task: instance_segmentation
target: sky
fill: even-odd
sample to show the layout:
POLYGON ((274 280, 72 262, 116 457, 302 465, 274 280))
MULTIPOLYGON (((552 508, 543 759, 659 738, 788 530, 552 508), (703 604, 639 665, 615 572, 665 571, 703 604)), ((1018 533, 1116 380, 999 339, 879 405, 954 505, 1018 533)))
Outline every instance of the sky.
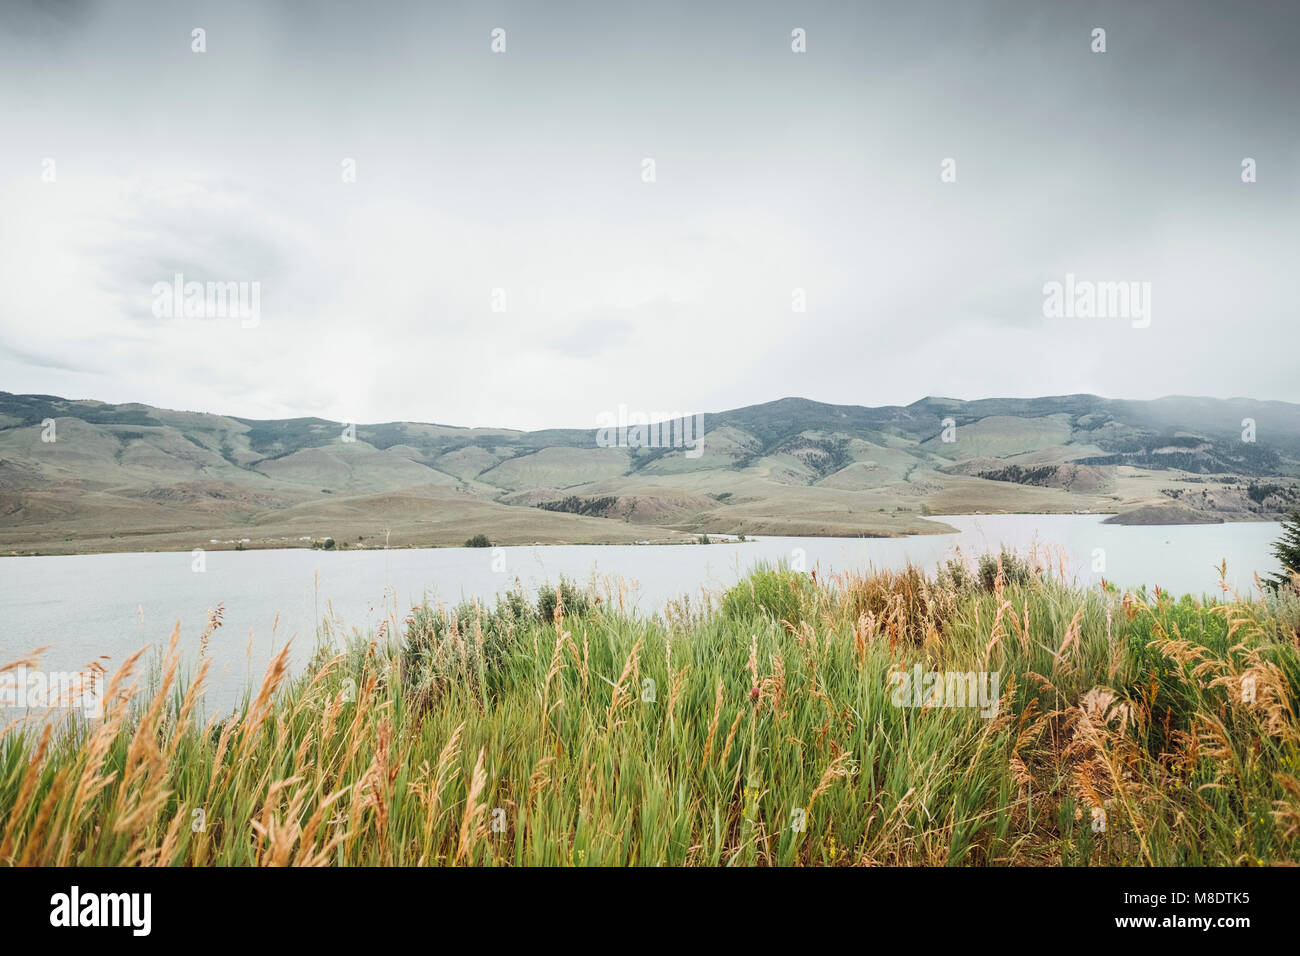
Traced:
POLYGON ((609 410, 713 412, 794 395, 844 405, 908 404, 929 394, 968 399, 1089 392, 1119 398, 1195 395, 1300 401, 1300 327, 1294 282, 1300 257, 1299 5, 1249 2, 575 3, 99 2, 7 0, 0 6, 0 389, 268 418, 307 416, 358 422, 405 420, 516 428, 591 427, 609 410), (1072 281, 1138 283, 1148 315, 1045 316, 1046 286, 1072 281), (159 283, 257 283, 257 316, 161 314, 159 283))

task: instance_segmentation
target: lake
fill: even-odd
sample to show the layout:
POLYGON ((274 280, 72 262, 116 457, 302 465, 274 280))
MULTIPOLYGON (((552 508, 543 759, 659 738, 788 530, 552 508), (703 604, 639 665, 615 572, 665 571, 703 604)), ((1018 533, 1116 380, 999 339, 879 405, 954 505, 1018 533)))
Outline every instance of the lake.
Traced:
POLYGON ((326 613, 349 629, 370 630, 390 616, 399 626, 411 606, 424 600, 454 602, 463 596, 489 599, 518 581, 531 590, 562 575, 585 582, 595 577, 623 579, 627 603, 649 614, 671 599, 725 589, 760 561, 800 561, 826 572, 860 567, 898 568, 910 561, 929 571, 957 550, 975 555, 1004 545, 1025 552, 1035 546, 1054 550, 1080 584, 1094 583, 1101 575, 1091 570, 1098 556, 1104 561, 1104 576, 1124 586, 1153 585, 1178 593, 1219 594, 1217 565, 1226 558, 1229 580, 1245 594, 1253 585, 1253 573, 1270 574, 1278 567, 1269 549, 1281 532, 1277 523, 1128 527, 1102 524, 1102 515, 936 516, 959 533, 893 539, 768 537, 744 543, 717 543, 706 546, 557 546, 324 552, 301 549, 206 553, 204 571, 195 571, 189 552, 23 557, 0 557, 0 665, 49 644, 41 659, 44 670, 79 670, 105 654, 110 675, 127 655, 148 644, 164 645, 178 620, 187 663, 194 664, 210 609, 224 604, 224 623, 210 638, 208 652, 213 661, 206 698, 208 714, 233 708, 248 681, 259 682, 270 658, 292 638, 294 665, 303 666, 315 646, 316 625, 326 613))

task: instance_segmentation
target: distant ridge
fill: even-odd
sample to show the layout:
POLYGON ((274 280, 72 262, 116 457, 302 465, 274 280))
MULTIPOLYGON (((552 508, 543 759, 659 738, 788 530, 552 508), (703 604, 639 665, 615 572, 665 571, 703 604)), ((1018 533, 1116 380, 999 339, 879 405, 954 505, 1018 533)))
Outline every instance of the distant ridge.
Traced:
POLYGON ((303 546, 330 537, 340 546, 459 544, 478 533, 500 543, 693 540, 701 533, 887 535, 946 531, 931 515, 973 512, 1108 512, 1126 520, 1269 520, 1300 503, 1300 405, 1283 402, 1172 396, 1143 402, 1082 395, 964 400, 930 397, 902 406, 835 405, 794 397, 703 415, 703 444, 692 456, 681 447, 602 447, 596 428, 528 431, 409 422, 344 425, 314 417, 265 420, 0 391, 0 548, 9 553, 218 547, 303 546))

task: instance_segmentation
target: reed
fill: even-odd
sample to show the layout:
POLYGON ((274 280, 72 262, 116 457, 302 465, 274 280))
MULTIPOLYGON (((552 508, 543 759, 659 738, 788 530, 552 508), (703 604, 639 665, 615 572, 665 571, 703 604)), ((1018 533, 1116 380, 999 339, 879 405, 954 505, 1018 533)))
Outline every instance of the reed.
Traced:
POLYGON ((1300 849, 1300 637, 1288 608, 1265 594, 1207 599, 1071 586, 1046 565, 1021 562, 1010 574, 997 557, 980 571, 868 571, 828 576, 764 567, 715 600, 683 601, 650 618, 626 611, 622 591, 558 589, 535 608, 522 595, 504 596, 495 607, 419 608, 377 633, 322 647, 304 673, 291 677, 284 647, 233 719, 203 722, 201 696, 212 626, 195 677, 184 678, 174 633, 151 682, 142 679, 138 654, 112 678, 104 715, 9 726, 0 744, 0 865, 1265 865, 1297 862, 1300 849), (998 673, 997 713, 939 702, 900 707, 891 674, 921 671, 998 673))

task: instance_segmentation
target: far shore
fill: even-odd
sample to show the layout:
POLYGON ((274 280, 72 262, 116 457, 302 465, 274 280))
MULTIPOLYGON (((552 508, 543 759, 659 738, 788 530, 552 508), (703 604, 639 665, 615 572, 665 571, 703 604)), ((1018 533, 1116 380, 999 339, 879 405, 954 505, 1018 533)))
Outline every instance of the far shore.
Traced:
MULTIPOLYGON (((480 547, 617 546, 689 545, 739 543, 764 538, 781 537, 890 539, 932 534, 957 534, 958 530, 942 521, 946 517, 1025 515, 1096 517, 1106 524, 1137 527, 1269 522, 1280 520, 1274 516, 1215 515, 1174 507, 1147 506, 1120 513, 1097 511, 969 511, 940 515, 908 515, 913 526, 908 531, 865 529, 854 532, 815 523, 781 522, 778 528, 757 532, 691 531, 617 523, 618 533, 592 539, 537 538, 515 531, 480 547)), ((199 549, 206 551, 263 551, 274 550, 369 551, 467 548, 467 540, 445 537, 420 540, 394 530, 385 541, 384 533, 348 537, 326 534, 252 537, 246 528, 237 537, 229 531, 176 531, 122 534, 75 541, 11 541, 4 544, 0 557, 20 557, 139 553, 184 553, 199 549)))

